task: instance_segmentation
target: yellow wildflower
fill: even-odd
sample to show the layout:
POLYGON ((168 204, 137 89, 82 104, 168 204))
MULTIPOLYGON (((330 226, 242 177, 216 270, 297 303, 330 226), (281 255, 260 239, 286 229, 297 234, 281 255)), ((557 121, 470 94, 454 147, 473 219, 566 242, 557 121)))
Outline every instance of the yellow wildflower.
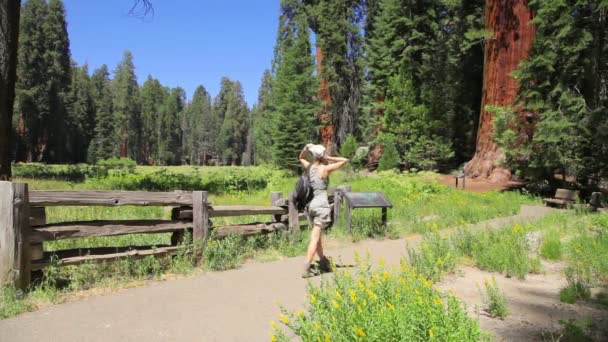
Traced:
POLYGON ((429 335, 432 339, 435 335, 435 333, 432 327, 429 331, 429 335))
POLYGON ((296 313, 296 315, 300 317, 304 316, 304 311, 302 310, 298 310, 296 313))
POLYGON ((314 294, 310 294, 310 300, 312 304, 315 304, 317 301, 316 296, 314 294))
POLYGON ((443 305, 443 302, 439 296, 438 296, 434 299, 434 303, 437 305, 443 305))
POLYGON ((325 342, 331 342, 329 335, 325 334, 325 342))
POLYGON ((316 322, 315 321, 314 325, 317 330, 320 330, 321 328, 320 324, 316 322))
POLYGON ((340 306, 335 300, 332 300, 332 304, 334 308, 338 309, 340 306))
POLYGON ((385 265, 385 261, 381 256, 379 259, 379 265, 382 267, 386 266, 385 265))
POLYGON ((342 301, 343 299, 343 298, 338 290, 335 290, 336 298, 339 300, 337 301, 342 301))
POLYGON ((439 258, 436 263, 440 266, 444 264, 444 262, 442 258, 439 258))
POLYGON ((270 321, 271 326, 274 328, 278 327, 277 326, 276 322, 272 321, 270 321))
POLYGON ((274 334, 270 334, 271 342, 277 342, 277 338, 274 334))
POLYGON ((378 299, 377 298, 377 295, 373 292, 369 290, 367 290, 367 293, 370 298, 374 300, 378 299))
POLYGON ((386 280, 388 280, 390 276, 389 272, 385 271, 383 274, 383 278, 386 280))
POLYGON ((354 326, 354 329, 357 335, 361 337, 365 337, 366 335, 364 331, 360 328, 356 326, 354 326))
POLYGON ((282 323, 287 324, 289 323, 289 319, 286 315, 282 314, 279 317, 279 319, 282 323))
POLYGON ((392 310, 394 310, 394 305, 389 302, 386 303, 388 308, 392 310))
POLYGON ((349 290, 350 297, 354 304, 357 300, 357 297, 355 292, 351 289, 352 290, 349 290))
POLYGON ((432 281, 428 280, 426 280, 424 281, 424 285, 426 288, 430 288, 432 285, 432 281))
POLYGON ((363 311, 361 306, 359 305, 357 305, 357 311, 360 313, 364 312, 363 311))

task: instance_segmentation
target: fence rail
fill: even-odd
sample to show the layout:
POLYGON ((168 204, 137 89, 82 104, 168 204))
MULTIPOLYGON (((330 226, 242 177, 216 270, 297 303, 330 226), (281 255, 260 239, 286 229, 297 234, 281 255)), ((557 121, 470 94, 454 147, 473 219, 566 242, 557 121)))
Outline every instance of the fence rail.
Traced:
MULTIPOLYGON (((185 231, 191 229, 193 240, 203 243, 213 228, 216 238, 223 238, 232 234, 249 236, 287 230, 295 234, 299 233, 301 224, 308 221, 306 216, 297 212, 291 193, 286 199, 281 192, 271 192, 269 206, 236 205, 212 205, 205 191, 146 192, 140 191, 98 191, 28 190, 27 184, 0 181, 0 257, 0 284, 11 283, 22 289, 30 284, 31 271, 40 270, 50 265, 51 256, 56 257, 58 266, 78 265, 84 263, 114 261, 125 257, 138 258, 149 256, 170 256, 179 252, 185 231), (47 224, 45 208, 53 206, 121 206, 125 205, 173 207, 171 220, 101 220, 64 222, 47 224), (172 232, 171 245, 150 246, 104 247, 82 248, 49 252, 44 251, 44 243, 53 240, 138 234, 167 233, 172 232), (212 227, 210 218, 270 215, 270 221, 212 227)), ((335 197, 334 210, 338 214, 342 202, 341 191, 345 191, 346 187, 338 187, 335 197)))

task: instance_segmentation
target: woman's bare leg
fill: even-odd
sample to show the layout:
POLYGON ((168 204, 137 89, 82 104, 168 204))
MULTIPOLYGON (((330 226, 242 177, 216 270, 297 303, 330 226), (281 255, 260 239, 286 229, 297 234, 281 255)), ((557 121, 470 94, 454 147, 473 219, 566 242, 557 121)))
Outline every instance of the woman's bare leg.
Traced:
POLYGON ((316 253, 319 257, 322 260, 324 257, 324 253, 322 245, 322 234, 320 234, 319 237, 317 246, 316 253))
POLYGON ((323 253, 321 245, 321 227, 316 225, 312 228, 311 232, 309 245, 307 250, 306 259, 306 266, 310 266, 314 258, 315 253, 318 253, 319 246, 321 249, 321 254, 323 253))

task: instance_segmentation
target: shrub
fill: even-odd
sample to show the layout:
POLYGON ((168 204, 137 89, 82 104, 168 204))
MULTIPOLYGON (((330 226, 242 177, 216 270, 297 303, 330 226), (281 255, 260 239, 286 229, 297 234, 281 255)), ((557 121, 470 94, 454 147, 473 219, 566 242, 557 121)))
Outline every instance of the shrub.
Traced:
POLYGON ((219 271, 231 269, 238 267, 241 264, 245 257, 244 252, 245 248, 242 237, 237 235, 230 235, 220 240, 213 238, 209 239, 203 250, 203 262, 204 268, 208 270, 219 271))
POLYGON ((562 248, 561 239, 559 231, 555 230, 547 231, 543 236, 540 252, 541 256, 548 260, 560 260, 562 253, 562 248))
POLYGON ((419 244, 417 249, 408 249, 409 262, 413 269, 428 279, 436 282, 441 280, 443 274, 447 272, 453 272, 456 265, 456 253, 449 239, 441 237, 436 231, 432 233, 428 233, 423 236, 423 241, 419 244))
POLYGON ((99 167, 105 170, 114 170, 113 174, 127 174, 134 173, 137 165, 136 162, 128 158, 111 158, 109 159, 101 160, 96 163, 99 167))
POLYGON ((352 159, 354 156, 358 146, 356 139, 353 134, 349 134, 340 148, 340 155, 345 158, 352 159))
POLYGON ((570 267, 565 270, 565 272, 568 285, 564 288, 560 290, 560 301, 565 303, 574 304, 578 299, 587 300, 590 298, 591 294, 589 286, 588 279, 581 278, 581 274, 571 267, 570 267))
POLYGON ((382 156, 379 161, 378 170, 382 171, 386 170, 399 169, 401 161, 400 160, 399 155, 394 143, 392 141, 388 141, 383 144, 383 152, 382 156))
POLYGON ((486 294, 482 293, 482 298, 487 312, 493 317, 497 317, 503 319, 507 316, 508 312, 508 302, 506 297, 504 293, 499 288, 494 277, 492 277, 491 281, 487 280, 484 281, 485 293, 486 294))
POLYGON ((0 289, 0 319, 4 319, 18 314, 24 311, 28 311, 31 306, 26 302, 21 299, 23 293, 19 290, 12 286, 2 286, 0 289))
MULTIPOLYGON (((399 272, 389 272, 382 265, 373 271, 363 265, 363 269, 355 277, 346 271, 339 271, 331 281, 324 281, 318 286, 310 284, 308 290, 309 300, 306 311, 289 313, 282 308, 283 314, 278 318, 303 341, 420 341, 435 340, 458 341, 478 341, 485 338, 476 321, 467 315, 462 303, 451 294, 443 294, 432 287, 432 283, 403 262, 399 272)), ((273 322, 271 340, 289 341, 288 336, 273 322)))
POLYGON ((454 241, 462 255, 472 257, 480 268, 492 271, 503 272, 508 276, 517 276, 523 279, 527 273, 538 270, 540 266, 538 259, 530 258, 528 242, 526 236, 525 230, 521 225, 517 224, 512 227, 498 230, 481 231, 471 236, 472 241, 464 239, 454 241))

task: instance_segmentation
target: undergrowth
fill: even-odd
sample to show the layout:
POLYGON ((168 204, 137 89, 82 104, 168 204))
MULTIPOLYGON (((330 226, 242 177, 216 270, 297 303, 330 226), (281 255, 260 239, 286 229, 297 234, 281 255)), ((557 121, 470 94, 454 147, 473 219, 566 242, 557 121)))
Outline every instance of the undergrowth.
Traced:
MULTIPOLYGON (((382 264, 377 268, 366 267, 365 260, 360 273, 353 275, 347 271, 340 271, 330 280, 323 280, 320 285, 309 284, 308 293, 308 302, 306 310, 290 313, 283 308, 278 320, 303 341, 440 341, 479 341, 488 338, 480 329, 478 323, 467 315, 463 303, 452 295, 440 292, 432 286, 432 282, 417 272, 406 263, 402 263, 401 268, 397 271, 386 269, 382 264)), ((277 323, 271 322, 272 327, 271 341, 289 341, 287 335, 277 323)))

